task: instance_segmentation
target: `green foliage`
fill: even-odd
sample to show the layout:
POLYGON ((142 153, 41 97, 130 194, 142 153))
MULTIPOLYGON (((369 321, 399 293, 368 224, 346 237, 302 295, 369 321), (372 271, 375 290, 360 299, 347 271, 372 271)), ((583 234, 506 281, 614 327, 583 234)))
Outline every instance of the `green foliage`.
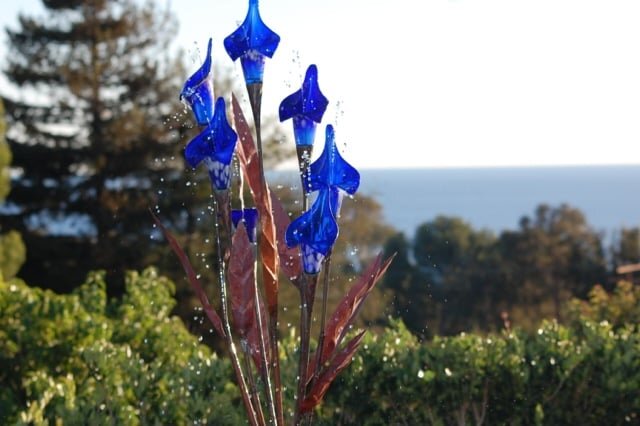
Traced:
MULTIPOLYGON (((4 234, 0 233, 0 275, 8 279, 14 277, 21 267, 26 258, 26 250, 20 234, 14 231, 11 231, 4 234)), ((11 152, 4 138, 6 127, 4 117, 4 106, 0 99, 0 203, 1 205, 10 190, 10 165, 12 157, 11 152)), ((5 231, 1 225, 0 231, 5 231)))
POLYGON ((227 362, 220 359, 188 332, 180 320, 169 315, 175 303, 173 283, 157 276, 155 270, 149 269, 141 273, 128 273, 126 293, 121 300, 107 300, 104 273, 92 273, 85 283, 69 295, 57 295, 48 290, 29 287, 18 279, 0 282, 0 383, 0 423, 52 424, 59 418, 66 424, 183 424, 190 422, 225 424, 240 424, 242 420, 237 391, 227 362))
POLYGON ((635 285, 627 281, 619 281, 612 293, 606 292, 602 286, 596 284, 590 292, 588 300, 574 299, 569 303, 569 319, 574 323, 578 322, 584 319, 596 322, 608 321, 615 329, 623 327, 627 324, 640 324, 640 286, 635 285))
POLYGON ((2 276, 8 279, 12 278, 16 275, 26 258, 26 248, 19 233, 15 231, 10 231, 4 234, 0 234, 0 272, 2 276))
MULTIPOLYGON (((593 290, 590 302, 573 302, 578 308, 569 327, 548 320, 532 333, 512 329, 486 336, 463 334, 419 342, 399 320, 389 319, 390 327, 379 335, 367 334, 350 367, 338 377, 314 417, 320 425, 359 424, 367 425, 414 424, 434 425, 467 424, 554 425, 558 424, 615 425, 638 423, 640 417, 640 330, 638 326, 638 289, 621 283, 614 294, 605 296, 599 288, 593 290)), ((0 281, 0 393, 0 423, 7 424, 243 424, 245 420, 228 361, 219 358, 187 331, 178 318, 169 316, 175 304, 173 284, 150 268, 142 273, 128 273, 126 291, 122 299, 107 300, 103 273, 92 273, 83 285, 67 296, 28 286, 19 280, 0 281)), ((291 328, 280 345, 286 406, 284 411, 291 416, 297 360, 297 337, 291 328)))
POLYGON ((419 345, 399 322, 381 336, 367 336, 352 365, 337 380, 317 414, 321 424, 361 424, 366 425, 411 424, 438 425, 490 424, 533 425, 581 424, 586 425, 636 423, 640 418, 640 369, 636 368, 640 360, 640 331, 636 325, 628 325, 616 332, 609 324, 584 321, 575 330, 547 321, 533 334, 509 331, 485 337, 467 334, 437 339, 419 345))

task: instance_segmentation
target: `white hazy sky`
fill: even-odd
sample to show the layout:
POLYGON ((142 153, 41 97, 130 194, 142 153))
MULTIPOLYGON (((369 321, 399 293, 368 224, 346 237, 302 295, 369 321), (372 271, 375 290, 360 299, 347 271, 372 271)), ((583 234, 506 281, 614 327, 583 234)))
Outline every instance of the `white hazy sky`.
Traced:
MULTIPOLYGON (((343 144, 345 157, 357 167, 433 167, 610 164, 640 164, 640 0, 384 0, 261 0, 260 7, 264 22, 281 36, 281 45, 266 69, 264 114, 276 114, 279 101, 299 86, 308 63, 318 64, 320 86, 331 102, 323 123, 335 123, 337 139, 343 144)), ((191 59, 197 58, 196 45, 203 49, 209 36, 214 38, 214 61, 223 66, 232 65, 222 46, 222 41, 245 17, 248 0, 155 0, 177 12, 181 31, 175 37, 176 45, 184 48, 191 59)), ((17 12, 42 13, 38 0, 4 1, 0 25, 14 25, 17 12)), ((2 56, 7 52, 3 34, 2 56)))

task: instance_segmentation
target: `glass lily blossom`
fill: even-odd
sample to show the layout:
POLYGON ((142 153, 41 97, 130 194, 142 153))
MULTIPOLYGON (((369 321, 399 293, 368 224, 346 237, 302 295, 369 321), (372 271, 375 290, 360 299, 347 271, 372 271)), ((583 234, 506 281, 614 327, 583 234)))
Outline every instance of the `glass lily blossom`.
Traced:
POLYGON ((186 82, 180 94, 180 99, 186 101, 191 108, 195 116, 198 125, 202 126, 206 126, 213 116, 213 86, 211 69, 212 65, 211 53, 212 49, 212 39, 209 39, 205 60, 201 66, 186 82))
POLYGON ((208 169, 211 181, 216 190, 225 190, 229 188, 230 174, 230 165, 237 142, 237 135, 227 121, 225 103, 223 98, 219 97, 216 102, 213 116, 207 127, 188 144, 185 150, 185 156, 187 161, 193 168, 197 167, 199 163, 204 162, 208 169))
POLYGON ((307 274, 317 274, 320 270, 322 262, 330 251, 337 238, 338 232, 338 226, 336 220, 340 210, 343 193, 353 194, 357 191, 360 181, 360 173, 342 158, 335 143, 335 133, 332 125, 327 125, 325 144, 323 151, 317 160, 311 164, 305 187, 307 192, 319 191, 318 196, 311 208, 290 224, 285 235, 286 244, 290 247, 301 245, 303 268, 307 274))
POLYGON ((265 25, 260 16, 258 6, 258 0, 250 0, 248 12, 244 22, 230 35, 224 39, 224 46, 231 59, 234 61, 240 58, 246 84, 262 83, 263 78, 264 66, 266 57, 271 58, 275 52, 280 40, 279 36, 265 25))
POLYGON ((307 192, 311 192, 321 190, 326 187, 338 188, 348 194, 353 195, 358 189, 360 182, 360 174, 356 169, 343 159, 335 142, 335 133, 332 125, 326 125, 326 132, 325 145, 322 152, 316 161, 311 164, 308 179, 308 183, 306 186, 307 192))
POLYGON ((286 230, 285 237, 286 244, 290 247, 301 246, 303 266, 305 273, 312 275, 320 271, 323 260, 331 250, 337 238, 339 230, 334 211, 338 207, 339 195, 337 190, 326 186, 319 193, 317 198, 309 210, 293 221, 286 230))
POLYGON ((281 103, 279 109, 279 118, 281 122, 293 118, 294 135, 297 146, 309 146, 313 145, 317 123, 320 123, 328 105, 328 100, 322 93, 318 84, 318 73, 316 65, 310 65, 307 70, 305 76, 301 89, 286 97, 281 103))
POLYGON ((256 244, 257 240, 258 209, 254 208, 246 208, 244 209, 235 209, 231 210, 231 219, 234 233, 237 228, 240 222, 243 221, 248 235, 249 241, 256 244))

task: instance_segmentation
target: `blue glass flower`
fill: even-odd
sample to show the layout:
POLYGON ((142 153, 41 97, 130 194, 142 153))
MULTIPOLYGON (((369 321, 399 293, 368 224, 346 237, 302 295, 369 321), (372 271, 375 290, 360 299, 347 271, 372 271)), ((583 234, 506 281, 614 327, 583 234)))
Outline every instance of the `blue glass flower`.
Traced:
POLYGON ((233 209, 231 212, 231 219, 234 232, 238 225, 241 220, 244 222, 250 243, 256 243, 257 239, 258 212, 256 208, 246 208, 244 209, 233 209))
POLYGON ((210 122, 206 128, 188 144, 185 150, 185 156, 188 163, 194 168, 200 163, 204 161, 207 166, 212 183, 217 190, 223 190, 228 189, 230 175, 229 171, 231 162, 237 141, 237 136, 227 121, 225 103, 223 98, 219 97, 216 102, 213 116, 210 122))
POLYGON ((190 106, 196 118, 198 125, 205 126, 209 123, 213 115, 213 86, 211 74, 211 68, 212 62, 211 58, 212 40, 209 39, 205 61, 202 65, 186 82, 180 94, 180 100, 184 99, 190 106))
POLYGON ((227 52, 233 61, 240 58, 246 84, 261 83, 263 78, 265 57, 272 57, 280 41, 280 37, 263 23, 258 10, 258 0, 250 0, 248 13, 244 21, 236 31, 235 31, 224 40, 224 45, 227 52))
POLYGON ((337 189, 327 187, 320 191, 316 200, 310 209, 292 222, 287 229, 285 235, 286 244, 290 247, 301 245, 303 267, 306 274, 316 274, 320 271, 322 262, 333 246, 337 238, 339 230, 334 214, 340 196, 337 189))
POLYGON ((358 189, 360 182, 360 175, 357 170, 343 159, 335 142, 335 136, 333 126, 327 124, 325 144, 323 151, 317 160, 311 164, 306 187, 307 192, 320 190, 326 187, 339 188, 349 194, 354 194, 358 189))
POLYGON ((316 65, 310 65, 307 70, 303 84, 301 89, 285 98, 281 103, 279 109, 279 117, 281 122, 293 118, 294 133, 297 146, 309 146, 313 145, 316 127, 316 123, 320 123, 328 105, 328 99, 322 94, 318 85, 318 73, 316 65))

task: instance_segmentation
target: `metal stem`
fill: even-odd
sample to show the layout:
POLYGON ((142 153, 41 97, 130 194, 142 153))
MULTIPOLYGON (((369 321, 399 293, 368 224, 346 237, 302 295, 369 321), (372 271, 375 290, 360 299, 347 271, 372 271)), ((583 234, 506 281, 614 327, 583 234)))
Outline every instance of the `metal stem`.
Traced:
POLYGON ((254 266, 254 307, 256 319, 256 325, 258 329, 260 352, 262 364, 263 368, 260 371, 265 389, 265 393, 267 400, 267 405, 269 409, 270 419, 270 424, 277 424, 277 416, 274 402, 273 389, 271 382, 269 371, 269 363, 267 355, 267 349, 264 332, 260 300, 261 300, 257 278, 257 249, 256 252, 254 266))
POLYGON ((301 413, 302 404, 306 397, 306 392, 308 379, 307 376, 309 361, 311 325, 311 319, 314 295, 318 278, 318 274, 312 275, 304 274, 302 282, 300 284, 300 298, 301 302, 300 311, 300 352, 299 357, 298 380, 296 407, 294 421, 294 425, 300 425, 302 420, 301 413))
POLYGON ((319 338, 318 343, 318 348, 316 352, 316 355, 314 375, 312 381, 312 386, 319 377, 322 366, 321 361, 323 354, 323 346, 325 338, 325 326, 327 313, 329 281, 331 269, 331 250, 325 260, 323 281, 322 288, 323 295, 322 304, 322 309, 319 338))
MULTIPOLYGON (((245 367, 248 375, 249 387, 253 404, 258 407, 261 407, 260 397, 257 388, 255 381, 253 377, 251 365, 251 359, 248 347, 248 343, 245 341, 241 341, 241 345, 245 367)), ((261 409, 257 411, 258 420, 261 425, 266 425, 265 419, 261 409)))
MULTIPOLYGON (((268 330, 271 336, 272 370, 276 387, 275 392, 275 399, 270 406, 270 413, 275 414, 274 421, 279 425, 284 425, 284 420, 282 394, 277 333, 278 308, 277 304, 269 307, 269 325, 268 330)), ((258 160, 259 172, 263 194, 268 190, 264 172, 263 155, 261 133, 261 111, 262 89, 262 82, 247 84, 247 90, 252 111, 256 136, 256 144, 258 155, 258 160)), ((263 330, 260 328, 261 341, 264 339, 263 330)))
POLYGON ((264 182, 264 171, 262 151, 261 128, 261 110, 262 88, 262 82, 258 83, 247 84, 247 89, 252 110, 256 135, 256 142, 258 154, 259 166, 259 170, 262 181, 264 182))
MULTIPOLYGON (((310 388, 312 389, 315 383, 319 378, 321 371, 324 366, 321 362, 323 354, 323 348, 325 337, 325 326, 327 314, 329 281, 331 269, 331 257, 332 251, 329 251, 325 259, 324 272, 322 287, 323 298, 322 301, 322 308, 320 328, 318 343, 316 353, 314 373, 310 383, 310 388)), ((313 412, 309 412, 303 419, 303 423, 307 425, 311 425, 313 417, 313 412)))

